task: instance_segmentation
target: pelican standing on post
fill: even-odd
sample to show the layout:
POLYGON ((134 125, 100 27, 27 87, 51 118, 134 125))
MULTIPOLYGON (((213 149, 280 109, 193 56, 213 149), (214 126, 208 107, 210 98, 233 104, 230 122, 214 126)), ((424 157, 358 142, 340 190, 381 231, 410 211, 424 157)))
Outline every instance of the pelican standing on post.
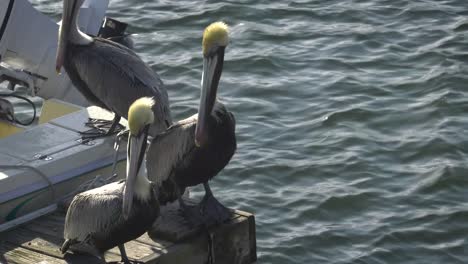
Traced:
POLYGON ((91 254, 102 258, 105 251, 118 245, 123 262, 130 263, 125 252, 124 243, 140 236, 149 229, 159 214, 159 203, 157 199, 159 186, 149 181, 146 175, 145 153, 148 131, 154 120, 152 109, 154 102, 151 98, 142 98, 133 103, 129 110, 129 134, 127 160, 127 175, 125 181, 116 182, 88 191, 76 195, 71 203, 66 216, 64 234, 65 241, 60 249, 63 254, 69 249, 73 251, 91 254))
POLYGON ((127 118, 128 109, 135 100, 145 96, 155 98, 158 103, 153 107, 154 122, 150 128, 150 135, 154 135, 168 128, 172 123, 169 107, 168 95, 159 76, 130 49, 124 46, 103 38, 93 38, 80 31, 77 25, 78 11, 84 0, 63 0, 63 10, 62 21, 60 26, 56 59, 56 71, 59 72, 64 67, 73 84, 84 96, 90 103, 114 112, 115 116, 111 126, 106 135, 113 132, 121 117, 127 118))
POLYGON ((163 186, 159 197, 161 204, 178 199, 181 206, 189 221, 195 225, 201 224, 200 221, 206 224, 220 223, 228 219, 230 215, 230 211, 215 199, 209 186, 208 181, 218 174, 229 162, 236 150, 235 123, 235 118, 217 98, 217 90, 223 67, 225 49, 229 42, 228 27, 224 22, 216 22, 206 28, 203 35, 203 71, 201 85, 201 97, 198 113, 173 125, 165 132, 155 137, 150 144, 147 154, 147 166, 149 178, 153 181, 159 182, 163 186), (205 191, 205 195, 199 206, 191 207, 184 204, 181 195, 186 187, 198 185, 203 183, 205 191))

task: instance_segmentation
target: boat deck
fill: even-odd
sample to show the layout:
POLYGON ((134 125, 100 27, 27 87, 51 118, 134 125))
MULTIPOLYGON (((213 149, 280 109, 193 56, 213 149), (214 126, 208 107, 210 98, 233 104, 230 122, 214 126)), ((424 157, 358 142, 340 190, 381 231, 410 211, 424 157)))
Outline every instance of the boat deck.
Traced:
MULTIPOLYGON (((256 261, 255 219, 252 214, 240 211, 234 209, 231 219, 224 224, 206 229, 193 229, 184 224, 182 218, 176 214, 176 208, 168 208, 162 212, 161 217, 151 230, 135 240, 126 243, 125 246, 128 257, 141 263, 194 263, 252 263, 256 261)), ((117 247, 106 252, 104 261, 92 256, 69 253, 62 255, 59 248, 63 242, 63 233, 65 212, 63 210, 40 218, 9 231, 0 234, 0 263, 39 263, 43 264, 74 263, 91 263, 120 262, 121 258, 117 247)))

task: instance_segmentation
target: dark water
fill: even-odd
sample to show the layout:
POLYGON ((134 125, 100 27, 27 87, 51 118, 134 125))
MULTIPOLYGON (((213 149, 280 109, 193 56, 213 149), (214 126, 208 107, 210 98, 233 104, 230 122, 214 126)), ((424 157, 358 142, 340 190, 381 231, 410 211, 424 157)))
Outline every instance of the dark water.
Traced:
MULTIPOLYGON (((202 29, 212 21, 223 20, 231 26, 231 42, 226 51, 226 60, 219 91, 221 97, 237 118, 238 151, 229 165, 212 183, 215 194, 229 206, 256 213, 259 263, 467 263, 468 259, 468 74, 468 0, 424 1, 397 0, 327 1, 186 1, 112 0, 109 15, 131 24, 129 31, 133 33, 137 51, 161 76, 167 86, 175 120, 197 112, 202 67, 201 46, 202 29)), ((35 5, 56 19, 61 12, 61 0, 34 0, 35 5)))

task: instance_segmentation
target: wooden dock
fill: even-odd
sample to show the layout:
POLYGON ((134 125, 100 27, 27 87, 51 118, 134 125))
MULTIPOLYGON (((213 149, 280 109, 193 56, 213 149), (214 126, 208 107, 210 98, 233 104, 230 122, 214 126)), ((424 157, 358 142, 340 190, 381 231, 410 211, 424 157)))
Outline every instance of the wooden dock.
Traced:
MULTIPOLYGON (((168 207, 163 211, 161 216, 155 224, 152 229, 137 239, 126 243, 125 247, 130 260, 142 263, 173 264, 179 264, 188 263, 192 264, 205 263, 241 264, 254 263, 256 259, 255 219, 252 214, 240 211, 234 209, 231 219, 224 224, 206 229, 193 229, 184 224, 182 218, 176 213, 177 207, 168 207)), ((62 255, 59 248, 63 242, 63 233, 65 212, 61 211, 45 216, 6 232, 0 234, 0 263, 7 263, 30 264, 35 263, 46 264, 79 263, 119 263, 121 258, 117 247, 106 252, 104 261, 92 256, 69 253, 62 255)))

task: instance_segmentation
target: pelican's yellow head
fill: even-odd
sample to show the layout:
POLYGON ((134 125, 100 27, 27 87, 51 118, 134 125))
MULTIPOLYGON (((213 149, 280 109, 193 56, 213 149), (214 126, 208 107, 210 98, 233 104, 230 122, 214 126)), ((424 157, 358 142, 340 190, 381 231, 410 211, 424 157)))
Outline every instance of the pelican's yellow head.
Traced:
POLYGON ((128 113, 128 125, 130 130, 130 134, 137 135, 148 125, 152 124, 154 120, 154 116, 152 108, 155 102, 152 98, 148 97, 143 97, 136 100, 130 107, 128 113))
POLYGON ((217 91, 221 75, 223 69, 225 49, 229 42, 229 33, 228 26, 223 22, 215 22, 210 25, 204 30, 202 43, 203 57, 203 70, 201 84, 201 93, 199 109, 195 135, 195 144, 199 147, 201 147, 209 142, 209 123, 208 121, 216 101, 217 91))
POLYGON ((146 181, 136 180, 140 177, 146 177, 143 170, 139 169, 146 166, 144 164, 149 125, 153 124, 154 118, 152 108, 155 102, 152 98, 146 97, 142 97, 134 102, 130 107, 128 113, 128 123, 130 132, 129 134, 127 148, 127 167, 126 180, 122 206, 122 213, 125 219, 129 217, 131 212, 134 194, 141 199, 147 198, 148 194, 143 188, 142 190, 138 183, 144 182, 146 181))
POLYGON ((223 22, 215 22, 211 24, 204 30, 202 44, 203 54, 206 58, 216 47, 226 47, 229 42, 229 32, 227 24, 223 22))

